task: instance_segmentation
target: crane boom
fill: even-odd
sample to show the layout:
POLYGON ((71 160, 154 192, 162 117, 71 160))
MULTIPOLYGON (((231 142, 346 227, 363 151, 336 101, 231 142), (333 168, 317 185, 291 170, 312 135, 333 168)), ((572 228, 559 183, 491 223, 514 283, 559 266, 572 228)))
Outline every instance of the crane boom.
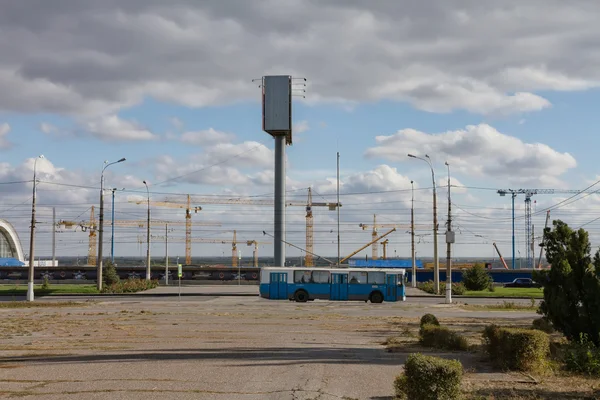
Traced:
MULTIPOLYGON (((406 228, 412 229, 411 224, 395 224, 391 223, 381 224, 376 222, 376 215, 374 213, 373 224, 366 224, 360 223, 359 226, 364 230, 368 229, 371 227, 373 228, 372 233, 372 239, 374 240, 377 235, 377 228, 395 228, 399 229, 406 228)), ((374 260, 378 259, 378 243, 374 243, 372 247, 372 259, 374 260)), ((420 229, 431 229, 426 225, 415 225, 415 229, 419 228, 420 229)))
POLYGON ((376 238, 359 249, 355 251, 349 255, 340 260, 340 264, 347 260, 364 249, 381 239, 385 237, 395 231, 396 231, 396 228, 392 229, 386 233, 376 238))
MULTIPOLYGON (((208 197, 191 196, 187 194, 187 202, 183 203, 178 200, 167 198, 166 201, 154 202, 150 203, 154 205, 168 207, 186 209, 186 222, 188 222, 186 233, 188 240, 186 243, 186 263, 191 264, 191 203, 204 204, 243 205, 266 206, 274 206, 274 200, 268 199, 238 198, 208 197)), ((307 207, 306 226, 307 224, 307 238, 306 249, 313 248, 313 240, 312 229, 313 225, 312 216, 312 207, 327 207, 331 212, 342 206, 342 203, 332 202, 312 202, 312 196, 309 200, 310 203, 294 201, 287 201, 284 206, 296 206, 307 207), (310 206, 311 212, 307 212, 310 206)), ((129 202, 137 204, 147 204, 147 201, 141 200, 130 200, 129 202)), ((193 208, 196 212, 203 209, 199 206, 193 208)), ((310 263, 315 263, 311 259, 310 263)), ((311 190, 309 187, 309 196, 311 190)))
POLYGON ((494 241, 493 246, 498 254, 503 265, 505 269, 509 269, 506 263, 497 246, 495 242, 494 241))

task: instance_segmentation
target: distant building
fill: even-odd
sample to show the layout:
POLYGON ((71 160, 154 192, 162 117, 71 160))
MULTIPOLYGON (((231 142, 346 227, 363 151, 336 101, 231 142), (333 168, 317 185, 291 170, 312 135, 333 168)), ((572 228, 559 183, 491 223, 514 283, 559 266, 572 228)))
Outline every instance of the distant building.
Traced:
POLYGON ((12 258, 16 259, 20 261, 24 261, 24 255, 20 240, 16 231, 12 225, 6 220, 0 219, 0 258, 12 258))

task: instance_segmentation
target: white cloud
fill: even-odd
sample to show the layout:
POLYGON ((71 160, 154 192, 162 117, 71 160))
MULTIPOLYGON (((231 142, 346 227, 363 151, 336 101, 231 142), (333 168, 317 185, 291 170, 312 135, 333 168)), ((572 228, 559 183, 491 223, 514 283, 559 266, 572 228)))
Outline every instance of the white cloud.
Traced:
POLYGON ((3 123, 1 124, 0 125, 0 149, 7 149, 11 147, 12 147, 12 143, 8 141, 6 137, 10 131, 11 129, 10 125, 7 123, 3 123))
POLYGON ((59 131, 58 130, 55 126, 44 122, 40 124, 40 129, 43 133, 48 134, 53 134, 59 131))
POLYGON ((263 167, 272 166, 274 162, 274 152, 262 144, 254 141, 244 141, 246 142, 236 144, 230 143, 220 143, 207 147, 202 157, 205 163, 209 165, 217 163, 226 163, 226 165, 233 165, 251 167, 263 167))
MULTIPOLYGON (((451 176, 450 179, 451 191, 451 195, 458 194, 466 194, 468 190, 467 189, 464 184, 463 184, 455 177, 451 176)), ((447 190, 448 180, 447 176, 437 180, 437 186, 447 194, 447 190)))
POLYGON ((297 134, 305 132, 309 130, 310 128, 308 122, 309 121, 303 120, 301 121, 299 121, 293 124, 293 128, 292 129, 293 133, 297 134))
POLYGON ((176 117, 171 117, 170 120, 171 124, 178 130, 180 130, 184 127, 184 123, 178 118, 176 117))
POLYGON ((212 127, 206 130, 196 131, 191 131, 185 132, 181 135, 180 140, 185 143, 199 146, 210 145, 221 143, 231 142, 235 137, 235 135, 228 133, 216 130, 212 128, 212 127))
POLYGON ((11 95, 0 98, 0 110, 33 113, 42 112, 94 116, 116 113, 119 109, 138 104, 148 97, 193 107, 224 104, 250 99, 258 102, 261 94, 248 78, 268 74, 287 73, 308 78, 307 101, 332 103, 350 107, 358 103, 386 99, 406 101, 421 109, 438 112, 463 109, 482 114, 536 111, 551 105, 534 90, 583 90, 599 86, 600 72, 597 68, 600 5, 594 2, 577 3, 577 7, 558 0, 505 1, 484 6, 478 2, 463 2, 460 8, 448 2, 416 3, 403 8, 392 2, 288 0, 283 4, 274 0, 247 3, 173 1, 168 4, 155 0, 129 2, 126 6, 107 1, 93 6, 77 0, 68 0, 56 4, 41 2, 33 13, 19 2, 3 2, 0 11, 3 34, 0 40, 0 90, 11 95), (76 23, 64 26, 64 17, 76 23))
POLYGON ((589 89, 598 86, 599 81, 587 80, 576 78, 572 78, 557 71, 550 70, 545 66, 538 67, 530 66, 524 67, 510 67, 505 69, 499 73, 498 82, 501 85, 523 88, 527 90, 547 90, 568 91, 589 89))
POLYGON ((438 134, 430 134, 411 129, 403 129, 392 135, 376 137, 377 146, 368 149, 365 154, 368 158, 381 158, 392 161, 400 162, 409 161, 407 154, 432 154, 439 160, 447 160, 451 165, 453 170, 475 177, 499 177, 510 181, 523 183, 531 181, 549 185, 561 185, 559 177, 568 170, 576 166, 576 160, 568 153, 561 153, 544 144, 538 143, 525 143, 518 138, 503 134, 487 124, 468 125, 464 130, 450 131, 438 134))
POLYGON ((85 123, 86 132, 101 140, 108 141, 140 141, 153 140, 157 138, 157 136, 145 128, 132 121, 126 121, 120 118, 116 115, 106 115, 85 123))

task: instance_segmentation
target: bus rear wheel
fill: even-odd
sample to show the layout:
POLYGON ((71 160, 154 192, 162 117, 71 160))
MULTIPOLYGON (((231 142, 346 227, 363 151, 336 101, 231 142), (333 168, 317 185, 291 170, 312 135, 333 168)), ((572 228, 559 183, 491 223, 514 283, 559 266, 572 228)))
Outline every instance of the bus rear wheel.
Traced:
POLYGON ((373 292, 370 297, 371 302, 374 303, 382 303, 384 299, 383 298, 383 294, 382 296, 381 292, 373 292))
POLYGON ((308 294, 306 291, 302 290, 299 290, 295 292, 294 296, 294 300, 297 302, 307 302, 309 298, 308 294))

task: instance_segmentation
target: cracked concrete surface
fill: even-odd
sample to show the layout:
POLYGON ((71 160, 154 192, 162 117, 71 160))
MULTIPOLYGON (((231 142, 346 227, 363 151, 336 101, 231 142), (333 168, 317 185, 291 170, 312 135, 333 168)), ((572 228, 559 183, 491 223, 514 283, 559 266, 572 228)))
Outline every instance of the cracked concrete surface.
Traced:
MULTIPOLYGON (((387 353, 381 344, 388 336, 400 334, 399 324, 408 320, 416 323, 423 313, 433 311, 442 318, 444 313, 466 317, 479 314, 467 312, 456 307, 436 308, 430 304, 388 303, 375 305, 358 302, 314 302, 303 304, 254 298, 205 297, 178 302, 176 298, 101 301, 69 307, 52 307, 16 309, 0 309, 0 319, 11 322, 0 329, 0 398, 51 399, 169 399, 260 400, 293 399, 297 400, 372 399, 391 399, 393 378, 401 372, 405 354, 387 353)), ((510 312, 510 319, 530 323, 535 313, 510 312)))

